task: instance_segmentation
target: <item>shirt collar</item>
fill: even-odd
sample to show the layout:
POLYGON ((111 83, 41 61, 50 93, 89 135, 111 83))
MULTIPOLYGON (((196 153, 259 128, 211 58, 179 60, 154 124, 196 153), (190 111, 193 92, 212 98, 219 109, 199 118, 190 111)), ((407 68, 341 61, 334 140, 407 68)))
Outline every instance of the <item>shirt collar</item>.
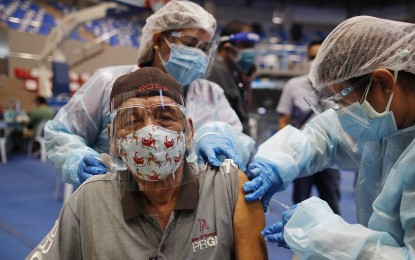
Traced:
MULTIPOLYGON (((184 180, 192 179, 192 181, 182 184, 178 198, 174 210, 192 210, 196 209, 198 203, 199 197, 199 184, 198 180, 190 168, 186 160, 184 160, 183 174, 184 180)), ((124 217, 127 220, 138 216, 144 214, 148 214, 144 207, 144 204, 142 199, 142 195, 140 191, 125 191, 122 195, 121 201, 124 217)))

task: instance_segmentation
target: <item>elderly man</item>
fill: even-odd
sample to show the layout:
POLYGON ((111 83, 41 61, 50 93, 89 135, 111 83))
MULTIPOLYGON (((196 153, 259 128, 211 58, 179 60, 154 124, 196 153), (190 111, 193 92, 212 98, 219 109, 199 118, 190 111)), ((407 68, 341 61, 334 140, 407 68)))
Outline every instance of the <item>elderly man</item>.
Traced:
POLYGON ((115 82, 110 95, 111 124, 109 126, 111 160, 102 155, 101 159, 113 172, 91 177, 73 194, 65 204, 55 225, 50 232, 28 257, 28 259, 225 259, 267 259, 265 243, 259 233, 265 222, 260 202, 247 203, 243 197, 242 185, 247 179, 231 160, 225 162, 219 167, 188 163, 185 156, 193 141, 193 128, 191 118, 186 117, 182 88, 174 78, 156 68, 146 67, 118 78, 115 82), (247 222, 252 223, 249 227, 244 226, 247 222))

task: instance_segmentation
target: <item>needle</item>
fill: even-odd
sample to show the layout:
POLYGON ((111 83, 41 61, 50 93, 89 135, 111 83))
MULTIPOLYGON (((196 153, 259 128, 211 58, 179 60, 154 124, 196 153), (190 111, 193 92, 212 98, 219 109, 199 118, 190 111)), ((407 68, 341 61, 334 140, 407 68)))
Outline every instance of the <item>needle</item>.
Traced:
POLYGON ((291 210, 291 207, 287 205, 272 198, 271 199, 271 200, 277 203, 281 206, 288 210, 291 210))

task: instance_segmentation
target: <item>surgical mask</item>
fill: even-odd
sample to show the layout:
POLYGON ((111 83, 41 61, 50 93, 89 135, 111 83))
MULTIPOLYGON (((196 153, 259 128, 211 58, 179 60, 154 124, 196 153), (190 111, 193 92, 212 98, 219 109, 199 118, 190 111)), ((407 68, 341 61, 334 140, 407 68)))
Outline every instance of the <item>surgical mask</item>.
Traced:
POLYGON ((202 50, 178 44, 170 43, 165 37, 165 40, 170 49, 170 55, 168 60, 164 61, 159 52, 159 56, 163 65, 167 72, 175 78, 182 86, 187 85, 197 79, 201 78, 206 72, 208 65, 208 57, 202 50))
POLYGON ((246 74, 253 65, 255 60, 255 50, 253 49, 245 49, 239 51, 239 54, 236 62, 239 68, 246 74))
MULTIPOLYGON (((390 110, 390 105, 393 98, 393 92, 390 97, 384 112, 380 113, 376 112, 366 99, 368 88, 364 95, 364 100, 361 105, 360 102, 356 102, 348 106, 337 111, 338 118, 343 128, 349 135, 358 140, 367 141, 379 140, 397 131, 396 123, 393 114, 390 110)), ((370 83, 368 87, 370 89, 370 83)))
POLYGON ((174 131, 158 126, 152 125, 148 125, 132 134, 130 134, 123 138, 118 138, 118 147, 120 156, 132 174, 145 181, 159 181, 164 179, 171 174, 174 174, 182 162, 185 151, 185 136, 183 131, 174 131))

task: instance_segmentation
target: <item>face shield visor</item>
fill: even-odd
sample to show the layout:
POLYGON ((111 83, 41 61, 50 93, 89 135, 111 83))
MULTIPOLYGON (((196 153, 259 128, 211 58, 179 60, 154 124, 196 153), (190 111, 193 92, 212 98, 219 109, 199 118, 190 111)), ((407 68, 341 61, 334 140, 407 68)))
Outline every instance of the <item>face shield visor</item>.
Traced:
POLYGON ((234 34, 220 37, 220 42, 230 42, 231 44, 230 49, 231 47, 236 54, 234 59, 235 63, 238 67, 243 73, 248 74, 252 69, 255 63, 256 54, 255 45, 260 41, 260 37, 258 34, 250 32, 241 32, 234 34))
POLYGON ((186 117, 186 110, 181 96, 155 89, 146 91, 132 91, 114 96, 111 102, 110 152, 112 160, 111 169, 113 180, 117 182, 121 191, 150 191, 173 188, 195 180, 189 176, 183 174, 184 159, 192 141, 192 135, 189 123, 186 117))
POLYGON ((162 33, 163 38, 170 50, 169 58, 165 60, 160 56, 163 65, 167 72, 175 78, 182 86, 190 84, 194 80, 201 78, 209 72, 211 65, 217 49, 218 37, 214 35, 209 41, 203 41, 198 38, 198 29, 193 32, 187 31, 167 31, 162 33))
MULTIPOLYGON (((343 140, 346 145, 351 138, 357 141, 377 141, 393 133, 397 130, 396 124, 393 115, 389 110, 390 105, 393 97, 393 92, 390 96, 384 112, 380 113, 376 112, 366 99, 372 86, 372 78, 370 74, 352 79, 344 83, 333 84, 332 86, 328 86, 320 90, 316 91, 305 97, 306 101, 317 115, 328 109, 335 110, 340 124, 324 121, 328 130, 333 136, 336 135, 338 140, 343 140)), ((359 163, 356 157, 351 145, 343 146, 356 163, 359 163)))
POLYGON ((356 154, 357 142, 360 138, 359 133, 363 133, 371 128, 368 119, 362 109, 360 104, 364 98, 364 94, 371 82, 371 75, 358 78, 352 82, 347 82, 335 84, 312 92, 303 98, 317 115, 317 120, 319 120, 323 128, 333 137, 338 140, 342 148, 349 156, 355 164, 358 168, 360 164, 360 157, 356 154), (339 122, 332 122, 322 115, 323 112, 331 112, 326 110, 335 110, 339 122))
MULTIPOLYGON (((334 84, 321 89, 322 90, 315 90, 308 95, 304 97, 305 100, 310 106, 316 114, 319 114, 330 108, 336 111, 340 111, 349 106, 356 103, 356 102, 361 103, 364 98, 364 94, 368 87, 371 82, 371 78, 369 74, 369 76, 364 76, 358 79, 352 83, 348 81, 343 83, 334 84)), ((363 122, 366 120, 362 120, 363 122)))

